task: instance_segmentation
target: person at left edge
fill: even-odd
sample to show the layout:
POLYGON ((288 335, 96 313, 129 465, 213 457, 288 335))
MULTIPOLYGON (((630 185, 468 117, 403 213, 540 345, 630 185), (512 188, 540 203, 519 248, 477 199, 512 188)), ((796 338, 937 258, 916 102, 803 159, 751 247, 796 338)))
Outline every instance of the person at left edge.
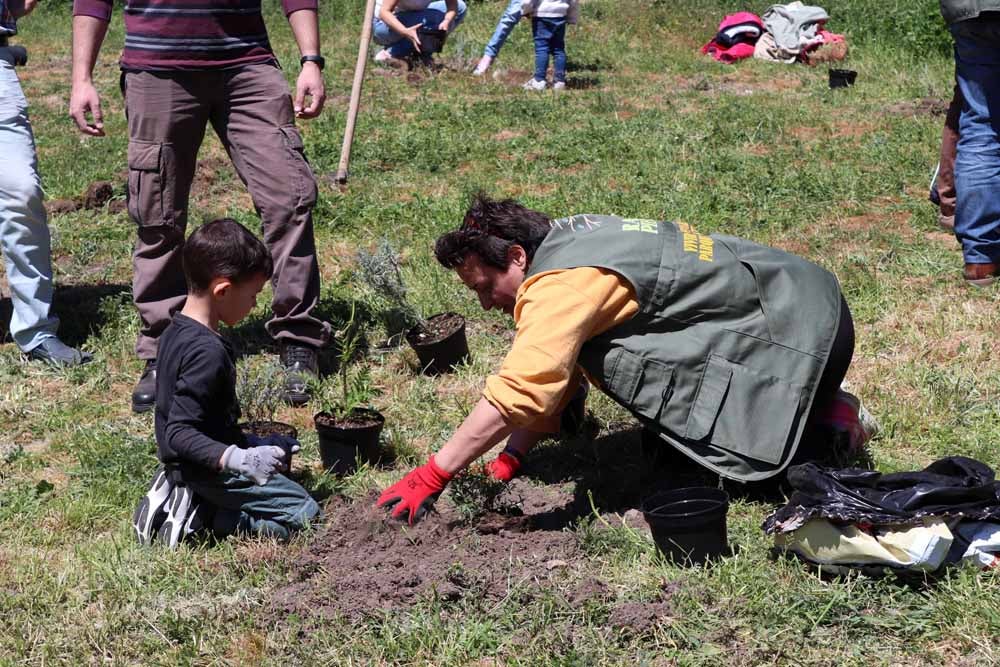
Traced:
POLYGON ((9 330, 14 342, 29 359, 40 360, 56 366, 72 366, 88 362, 92 356, 64 344, 57 336, 59 321, 51 312, 54 293, 50 239, 32 127, 28 115, 28 105, 15 70, 19 60, 17 50, 8 42, 17 31, 16 19, 32 13, 37 0, 0 0, 0 241, 13 307, 9 330))
MULTIPOLYGON (((318 190, 294 119, 317 117, 325 100, 316 0, 281 0, 302 57, 293 100, 270 45, 259 2, 207 0, 196 5, 178 0, 125 0, 125 43, 120 62, 128 130, 128 210, 138 229, 133 256, 133 299, 142 320, 135 353, 147 364, 132 394, 132 408, 139 413, 155 405, 158 340, 174 313, 182 307, 187 296, 181 261, 197 152, 210 122, 249 191, 262 222, 263 236, 274 261, 272 316, 265 329, 281 345, 281 359, 286 372, 286 399, 297 406, 308 401, 308 379, 317 373, 317 349, 328 342, 331 327, 313 314, 320 295, 320 279, 315 249, 312 214, 318 190)), ((74 0, 72 89, 69 112, 82 133, 97 137, 105 134, 100 97, 92 81, 93 68, 112 14, 113 0, 74 0)))

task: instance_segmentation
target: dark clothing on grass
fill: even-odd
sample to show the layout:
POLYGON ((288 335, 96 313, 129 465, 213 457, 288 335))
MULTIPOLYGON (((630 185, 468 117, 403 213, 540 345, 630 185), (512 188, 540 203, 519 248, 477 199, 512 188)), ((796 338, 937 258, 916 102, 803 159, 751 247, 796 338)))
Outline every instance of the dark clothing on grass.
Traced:
POLYGON ((160 354, 157 364, 157 385, 155 415, 155 428, 159 459, 165 464, 177 464, 185 479, 213 477, 218 473, 220 459, 230 444, 245 445, 245 440, 238 427, 240 409, 235 390, 236 375, 233 350, 228 342, 204 325, 178 312, 160 338, 160 354))

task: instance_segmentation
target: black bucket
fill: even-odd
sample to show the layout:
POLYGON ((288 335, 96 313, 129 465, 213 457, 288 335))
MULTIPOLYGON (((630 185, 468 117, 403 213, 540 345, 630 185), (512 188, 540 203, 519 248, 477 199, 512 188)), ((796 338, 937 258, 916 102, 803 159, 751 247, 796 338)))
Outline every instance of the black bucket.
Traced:
POLYGON ((728 554, 726 517, 729 503, 728 493, 720 489, 708 487, 692 487, 659 492, 643 501, 642 512, 651 529, 655 544, 664 557, 678 564, 700 564, 728 554))
POLYGON ((379 438, 384 424, 384 417, 378 411, 361 408, 353 410, 352 415, 374 422, 370 425, 354 427, 334 426, 321 423, 320 417, 330 418, 329 413, 319 413, 313 418, 319 439, 320 456, 325 469, 340 475, 348 474, 356 470, 358 460, 372 464, 377 463, 380 458, 379 438))
POLYGON ((425 56, 429 56, 433 54, 441 51, 448 35, 447 31, 432 28, 422 27, 418 29, 418 35, 420 43, 420 53, 425 56))
MULTIPOLYGON (((461 326, 446 337, 426 342, 421 341, 419 326, 409 330, 405 336, 407 341, 417 354, 422 372, 428 375, 437 375, 451 372, 455 366, 469 358, 469 352, 466 335, 465 322, 463 317, 461 326)), ((427 319, 428 323, 439 317, 457 315, 451 312, 438 314, 427 319)))
POLYGON ((853 86, 857 76, 857 72, 852 70, 840 69, 829 69, 829 87, 832 89, 853 86))

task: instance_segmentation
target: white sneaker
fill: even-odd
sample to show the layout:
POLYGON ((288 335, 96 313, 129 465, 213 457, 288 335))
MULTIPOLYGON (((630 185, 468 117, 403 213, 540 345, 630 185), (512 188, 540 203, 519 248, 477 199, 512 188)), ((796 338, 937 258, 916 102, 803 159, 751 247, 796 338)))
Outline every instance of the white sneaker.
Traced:
POLYGON ((167 517, 158 532, 158 541, 168 548, 173 549, 178 545, 184 535, 184 529, 194 508, 194 496, 191 490, 185 486, 175 486, 167 502, 167 517))
POLYGON ((526 90, 540 91, 544 91, 547 86, 546 81, 542 80, 537 80, 533 78, 524 83, 522 87, 526 90))
POLYGON ((148 491, 140 502, 133 515, 133 525, 137 541, 143 545, 149 545, 162 524, 165 516, 164 508, 174 488, 164 467, 160 465, 157 469, 150 484, 148 491))
POLYGON ((476 67, 472 73, 476 76, 482 76, 488 70, 491 65, 493 61, 493 57, 488 55, 483 55, 479 61, 476 67))
POLYGON ((374 61, 378 63, 384 63, 389 61, 392 57, 389 53, 387 49, 383 49, 376 53, 374 57, 374 61))
POLYGON ((566 88, 566 83, 562 81, 558 81, 553 84, 552 88, 554 91, 558 91, 565 90, 566 88))

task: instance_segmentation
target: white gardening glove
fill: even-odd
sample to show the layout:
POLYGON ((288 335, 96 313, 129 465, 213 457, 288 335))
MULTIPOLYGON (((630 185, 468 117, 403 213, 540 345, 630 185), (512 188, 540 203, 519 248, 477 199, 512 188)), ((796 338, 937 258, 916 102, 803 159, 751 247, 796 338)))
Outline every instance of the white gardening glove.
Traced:
POLYGON ((226 451, 222 458, 222 469, 242 474, 251 479, 258 485, 263 486, 277 473, 285 469, 285 452, 281 447, 273 446, 263 446, 244 449, 232 444, 226 451))

